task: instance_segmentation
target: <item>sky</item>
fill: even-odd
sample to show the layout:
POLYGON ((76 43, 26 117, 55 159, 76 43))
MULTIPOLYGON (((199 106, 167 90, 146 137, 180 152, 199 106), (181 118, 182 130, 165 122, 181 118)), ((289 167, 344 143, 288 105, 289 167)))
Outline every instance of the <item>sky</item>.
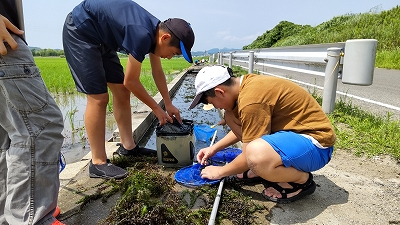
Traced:
MULTIPOLYGON (((183 18, 191 24, 195 34, 195 43, 191 51, 205 51, 215 48, 225 48, 242 49, 242 47, 251 43, 259 36, 275 27, 281 21, 289 21, 296 24, 316 26, 337 16, 353 13, 379 12, 391 9, 400 4, 398 0, 311 0, 300 1, 296 0, 282 0, 278 1, 264 0, 201 0, 197 1, 177 0, 137 0, 136 2, 152 14, 162 21, 169 18, 183 18)), ((25 26, 25 33, 28 44, 32 47, 62 49, 62 29, 66 15, 83 0, 23 0, 23 7, 25 26)))

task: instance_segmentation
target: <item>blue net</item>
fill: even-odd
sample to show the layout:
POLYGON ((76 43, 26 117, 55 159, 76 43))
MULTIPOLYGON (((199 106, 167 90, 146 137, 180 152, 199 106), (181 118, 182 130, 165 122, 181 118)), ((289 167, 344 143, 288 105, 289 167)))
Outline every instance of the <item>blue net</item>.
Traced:
MULTIPOLYGON (((185 186, 191 187, 195 187, 205 185, 212 185, 217 183, 221 180, 202 179, 200 174, 204 166, 198 163, 182 168, 175 173, 175 180, 179 183, 185 186)), ((240 149, 234 148, 225 148, 217 153, 209 159, 208 165, 213 165, 218 166, 223 165, 232 161, 238 155, 242 152, 240 149)))
POLYGON ((210 159, 213 165, 224 163, 222 164, 228 163, 232 161, 243 151, 241 149, 228 147, 220 151, 219 151, 213 156, 210 159))
POLYGON ((217 128, 212 128, 208 125, 204 124, 195 124, 194 127, 194 131, 196 139, 201 141, 206 142, 209 144, 211 143, 211 139, 216 129, 217 128))
POLYGON ((196 164, 182 168, 175 173, 175 177, 174 177, 177 182, 185 186, 191 187, 195 187, 205 185, 211 185, 215 184, 219 182, 219 180, 202 179, 200 174, 201 170, 204 166, 198 163, 196 163, 196 164))

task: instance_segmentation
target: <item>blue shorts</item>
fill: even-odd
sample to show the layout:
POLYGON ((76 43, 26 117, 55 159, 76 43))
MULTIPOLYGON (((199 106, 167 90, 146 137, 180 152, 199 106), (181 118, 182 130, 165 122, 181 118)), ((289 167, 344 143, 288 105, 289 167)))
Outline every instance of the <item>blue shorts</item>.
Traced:
POLYGON ((300 171, 309 172, 315 171, 322 168, 324 166, 330 161, 332 154, 333 150, 333 146, 326 148, 320 148, 313 144, 311 140, 307 138, 302 135, 289 131, 280 131, 275 133, 267 135, 262 136, 262 139, 268 142, 281 157, 284 167, 293 167, 300 171))

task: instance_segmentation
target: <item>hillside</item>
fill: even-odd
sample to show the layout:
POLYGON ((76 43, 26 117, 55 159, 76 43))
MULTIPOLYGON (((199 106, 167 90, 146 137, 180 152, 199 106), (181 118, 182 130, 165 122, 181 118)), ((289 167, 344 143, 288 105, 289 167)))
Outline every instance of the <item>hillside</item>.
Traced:
POLYGON ((366 13, 354 14, 350 14, 334 17, 330 20, 313 27, 309 25, 299 25, 286 21, 282 21, 272 29, 267 31, 250 44, 242 48, 245 49, 251 49, 275 47, 327 43, 344 42, 350 39, 378 39, 378 44, 376 66, 384 68, 400 69, 399 63, 400 59, 400 6, 396 6, 390 10, 384 11, 377 13, 371 11, 366 13))

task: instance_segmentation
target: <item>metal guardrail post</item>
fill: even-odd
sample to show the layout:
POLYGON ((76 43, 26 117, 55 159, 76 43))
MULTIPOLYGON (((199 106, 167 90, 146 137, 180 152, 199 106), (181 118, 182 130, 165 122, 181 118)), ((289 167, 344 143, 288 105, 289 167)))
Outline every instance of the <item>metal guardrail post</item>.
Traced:
POLYGON ((219 59, 218 63, 219 65, 223 65, 223 63, 222 52, 219 52, 218 55, 218 59, 219 59))
POLYGON ((232 68, 233 54, 231 51, 229 54, 229 67, 232 68))
POLYGON ((333 47, 327 49, 327 63, 325 71, 325 75, 324 88, 323 93, 322 108, 325 113, 330 113, 334 110, 335 106, 336 93, 337 87, 338 76, 339 66, 341 54, 342 49, 340 48, 333 47))
POLYGON ((254 51, 249 51, 249 67, 248 71, 249 73, 253 73, 254 69, 254 51))

